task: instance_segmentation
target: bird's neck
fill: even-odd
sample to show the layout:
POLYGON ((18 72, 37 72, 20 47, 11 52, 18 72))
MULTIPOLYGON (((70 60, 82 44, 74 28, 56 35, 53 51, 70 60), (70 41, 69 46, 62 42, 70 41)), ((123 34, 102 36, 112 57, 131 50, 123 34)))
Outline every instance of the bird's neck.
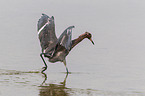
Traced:
POLYGON ((88 37, 87 36, 85 33, 81 35, 77 38, 73 40, 72 41, 72 45, 70 50, 74 47, 84 39, 88 37))

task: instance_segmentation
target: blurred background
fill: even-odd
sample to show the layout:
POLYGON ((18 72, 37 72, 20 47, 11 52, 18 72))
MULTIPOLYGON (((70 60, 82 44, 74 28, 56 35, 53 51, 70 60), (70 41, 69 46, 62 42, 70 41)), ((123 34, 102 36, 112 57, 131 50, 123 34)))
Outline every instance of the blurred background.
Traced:
MULTIPOLYGON (((27 90, 23 96, 33 96, 40 95, 38 91, 39 87, 38 86, 42 83, 44 78, 42 74, 39 72, 44 65, 39 55, 41 51, 40 45, 37 34, 37 23, 42 13, 44 13, 55 18, 56 32, 57 37, 69 26, 74 25, 76 29, 73 29, 73 39, 77 37, 87 31, 92 33, 95 44, 96 45, 92 45, 90 41, 86 39, 74 48, 67 57, 67 64, 70 72, 73 72, 68 76, 67 81, 66 88, 70 88, 80 95, 84 96, 85 95, 77 91, 83 89, 87 94, 86 89, 90 89, 91 95, 85 94, 87 96, 108 96, 109 93, 112 96, 117 96, 113 94, 117 94, 123 96, 128 96, 128 94, 139 96, 143 96, 145 93, 145 75, 144 77, 145 69, 145 49, 145 37, 144 39, 145 33, 145 1, 141 0, 138 1, 136 0, 88 0, 37 0, 0 0, 0 22, 1 20, 0 27, 0 45, 1 43, 0 52, 0 76, 1 74, 0 82, 1 88, 0 95, 5 96, 12 96, 13 92, 7 93, 7 91, 19 89, 20 94, 27 90)), ((62 73, 66 71, 63 63, 59 62, 54 64, 47 62, 48 68, 45 74, 49 74, 46 84, 54 82, 61 82, 66 75, 62 73), (57 78, 63 78, 60 80, 57 78)), ((73 94, 70 96, 79 96, 73 94)))

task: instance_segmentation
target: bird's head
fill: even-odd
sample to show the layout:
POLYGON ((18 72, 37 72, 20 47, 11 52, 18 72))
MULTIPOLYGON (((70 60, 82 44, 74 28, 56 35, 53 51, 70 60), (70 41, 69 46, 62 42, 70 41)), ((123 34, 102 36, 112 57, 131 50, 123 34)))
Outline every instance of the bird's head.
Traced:
POLYGON ((94 46, 94 42, 93 42, 91 33, 87 32, 85 32, 86 36, 86 38, 88 38, 92 43, 94 46))

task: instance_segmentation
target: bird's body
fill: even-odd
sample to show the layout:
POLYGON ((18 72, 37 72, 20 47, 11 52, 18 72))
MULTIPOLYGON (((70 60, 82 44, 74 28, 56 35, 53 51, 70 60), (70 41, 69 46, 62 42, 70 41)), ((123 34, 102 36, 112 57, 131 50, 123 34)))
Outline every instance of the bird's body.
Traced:
MULTIPOLYGON (((40 42, 41 47, 42 49, 42 53, 40 55, 45 65, 45 66, 42 72, 46 70, 47 69, 47 65, 43 57, 43 56, 49 58, 49 62, 50 62, 54 63, 59 61, 64 63, 65 67, 66 65, 66 60, 65 58, 69 53, 74 46, 75 46, 84 39, 87 38, 94 44, 94 43, 91 38, 91 34, 87 32, 86 32, 78 37, 78 38, 73 40, 71 39, 72 35, 72 30, 74 27, 75 26, 71 26, 66 29, 60 36, 57 40, 57 38, 55 34, 55 30, 54 17, 52 16, 51 18, 45 14, 42 14, 42 15, 38 22, 38 34, 40 42)), ((68 70, 66 66, 66 68, 68 74, 68 70)))

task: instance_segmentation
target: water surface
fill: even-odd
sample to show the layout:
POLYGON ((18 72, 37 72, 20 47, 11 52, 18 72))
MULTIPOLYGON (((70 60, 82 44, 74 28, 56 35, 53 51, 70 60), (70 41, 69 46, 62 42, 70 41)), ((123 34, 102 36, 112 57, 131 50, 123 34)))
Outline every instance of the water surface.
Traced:
POLYGON ((14 0, 12 1, 8 0, 0 1, 0 12, 1 28, 0 43, 1 44, 0 51, 0 62, 0 96, 70 96, 145 96, 145 75, 144 77, 145 69, 145 49, 144 37, 145 33, 145 7, 144 5, 145 1, 141 0, 140 1, 132 0, 91 0, 93 1, 87 0, 61 0, 63 1, 55 0, 14 0), (42 67, 44 66, 41 59, 39 55, 41 51, 37 34, 37 22, 40 17, 42 13, 44 13, 55 17, 56 35, 58 36, 69 26, 73 25, 76 27, 73 31, 73 38, 77 38, 81 34, 87 31, 92 33, 95 44, 94 47, 90 41, 86 39, 73 49, 67 57, 67 63, 69 70, 72 73, 67 76, 65 72, 65 66, 60 62, 54 64, 47 62, 48 66, 48 70, 43 74, 40 73, 42 67))

